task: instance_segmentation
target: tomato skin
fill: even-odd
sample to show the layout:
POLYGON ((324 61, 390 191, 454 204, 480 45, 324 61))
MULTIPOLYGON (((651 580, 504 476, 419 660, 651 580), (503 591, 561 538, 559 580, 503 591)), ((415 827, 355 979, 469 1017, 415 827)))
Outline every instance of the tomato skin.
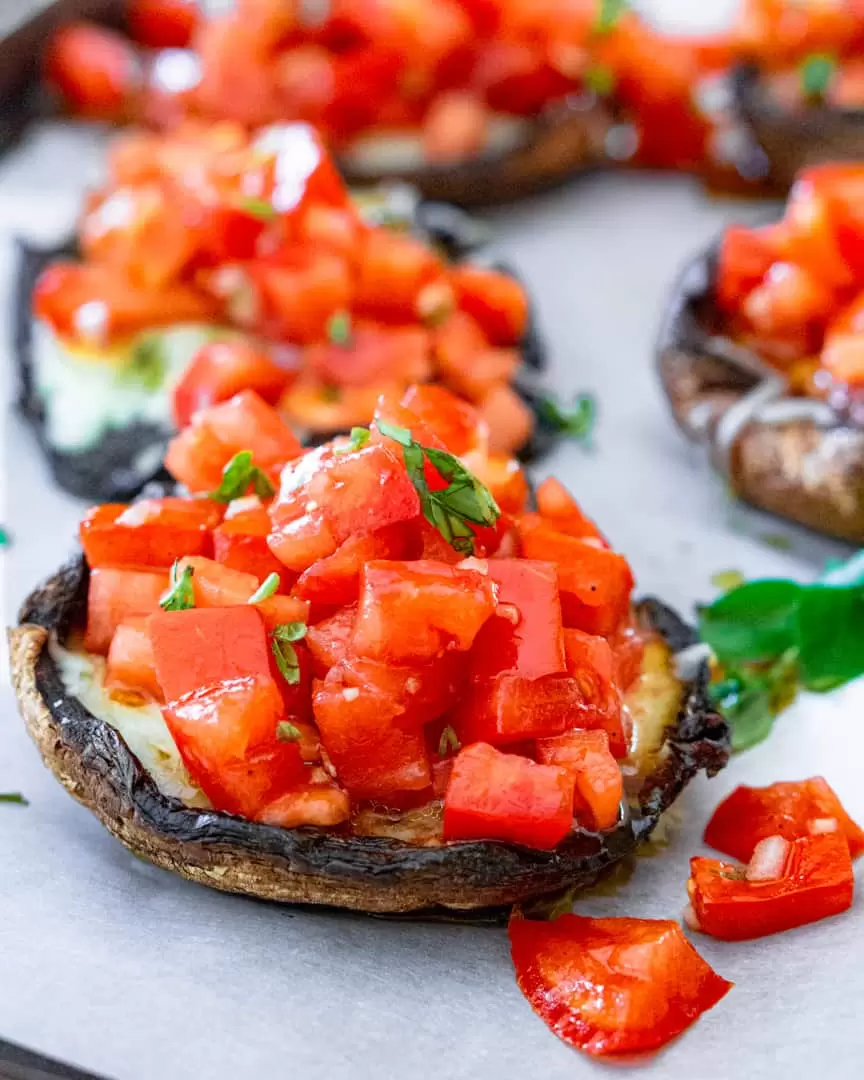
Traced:
POLYGON ((707 858, 692 858, 688 892, 700 931, 710 936, 729 941, 743 941, 789 930, 847 910, 853 902, 854 879, 848 845, 838 832, 787 840, 776 838, 788 849, 781 875, 771 880, 747 880, 738 866, 707 858))
POLYGON ((528 300, 524 288, 511 276, 494 270, 468 265, 452 267, 450 279, 454 287, 459 308, 476 320, 491 343, 497 346, 519 345, 527 329, 529 310, 528 300))
POLYGON ((134 47, 121 35, 103 27, 81 22, 69 24, 57 31, 50 41, 45 55, 44 70, 46 81, 60 93, 70 110, 93 119, 118 120, 125 114, 140 86, 141 72, 134 47))
POLYGON ((163 709, 163 715, 191 776, 202 788, 216 809, 254 819, 278 798, 295 788, 303 781, 306 772, 297 744, 277 740, 277 727, 285 713, 282 699, 273 680, 266 675, 249 675, 204 685, 168 703, 163 709))
POLYGON ((357 614, 357 604, 343 608, 331 616, 308 628, 306 642, 312 656, 315 676, 323 679, 331 668, 347 656, 357 614))
POLYGON ((473 453, 485 454, 488 447, 489 432, 478 411, 469 403, 460 399, 441 386, 425 384, 410 386, 401 400, 401 404, 415 414, 428 429, 434 432, 449 452, 460 457, 473 453))
POLYGON ((572 828, 573 779, 566 771, 555 766, 537 764, 521 756, 502 753, 485 743, 475 743, 462 749, 455 759, 444 799, 444 840, 500 840, 542 850, 551 850, 565 838, 572 828))
POLYGON ((201 13, 197 0, 133 0, 127 7, 126 18, 130 33, 134 40, 140 44, 152 48, 185 48, 189 43, 201 17, 201 13))
POLYGON ((357 655, 395 662, 436 658, 448 648, 464 651, 470 648, 481 627, 494 611, 496 603, 493 584, 482 574, 438 563, 419 560, 413 562, 379 561, 367 563, 362 573, 359 610, 351 647, 357 655))
POLYGON ((558 765, 572 772, 575 780, 575 797, 574 810, 577 817, 585 821, 588 826, 598 831, 614 828, 618 821, 623 794, 623 777, 617 762, 610 752, 608 734, 602 730, 575 730, 556 737, 538 740, 537 757, 541 763, 558 765))
POLYGON ((272 526, 266 509, 262 508, 240 514, 224 521, 213 531, 213 556, 218 562, 231 569, 255 576, 261 582, 274 572, 280 574, 280 591, 287 591, 293 577, 270 551, 266 540, 272 526))
POLYGON ((823 829, 833 818, 837 829, 847 840, 851 857, 856 859, 864 850, 864 831, 849 817, 836 794, 822 777, 817 776, 803 781, 778 783, 762 788, 739 786, 719 804, 705 829, 704 840, 711 847, 742 862, 749 862, 756 844, 767 837, 777 835, 792 841, 812 834, 814 821, 823 829))
POLYGON ((131 690, 145 695, 160 703, 165 701, 156 675, 155 660, 149 634, 149 616, 135 616, 119 624, 112 638, 107 658, 105 677, 106 689, 125 691, 131 690))
POLYGON ((244 390, 254 390, 268 405, 276 405, 290 380, 290 373, 276 364, 264 350, 257 348, 249 342, 238 339, 208 343, 201 348, 185 370, 173 393, 173 412, 176 425, 181 429, 191 423, 194 414, 199 410, 229 399, 244 390))
POLYGON ((412 545, 412 538, 400 524, 387 526, 372 533, 350 535, 332 555, 316 562, 301 574, 293 589, 293 595, 317 604, 339 606, 357 603, 363 566, 368 562, 376 560, 400 559, 407 556, 412 545))
POLYGON ((772 229, 755 229, 733 226, 725 230, 720 245, 715 292, 718 303, 725 311, 736 311, 743 298, 760 284, 777 256, 776 246, 771 243, 772 229))
MULTIPOLYGON (((568 672, 576 681, 591 712, 592 724, 581 723, 579 727, 590 727, 599 726, 606 733, 612 755, 619 759, 627 756, 629 749, 629 739, 624 728, 620 686, 617 681, 619 666, 609 642, 604 638, 571 628, 563 630, 564 645, 568 672)), ((640 664, 642 652, 640 648, 639 655, 640 664)))
POLYGON ((378 385, 394 380, 404 384, 424 381, 432 376, 431 353, 429 332, 421 326, 388 327, 366 322, 353 328, 350 340, 345 345, 317 344, 307 347, 304 353, 304 370, 313 373, 325 383, 337 387, 378 385))
POLYGON ((172 701, 206 686, 225 680, 270 676, 271 654, 263 617, 253 606, 237 606, 155 613, 149 624, 158 680, 167 701, 172 701))
POLYGON ((132 617, 146 615, 159 611, 159 603, 169 584, 167 572, 154 570, 141 570, 106 568, 94 568, 90 574, 88 596, 87 623, 84 644, 85 650, 106 655, 118 626, 132 617))
POLYGON ((90 567, 127 566, 167 568, 184 555, 210 555, 212 551, 212 530, 219 522, 221 511, 217 505, 207 500, 193 500, 169 497, 164 499, 146 499, 128 507, 123 504, 105 504, 89 509, 79 527, 79 538, 90 567))
POLYGON ((518 985, 536 1013, 566 1044, 594 1056, 637 1053, 659 1049, 675 1038, 730 991, 732 984, 715 973, 690 945, 676 921, 623 918, 593 919, 568 914, 551 921, 532 921, 511 917, 509 935, 518 985))

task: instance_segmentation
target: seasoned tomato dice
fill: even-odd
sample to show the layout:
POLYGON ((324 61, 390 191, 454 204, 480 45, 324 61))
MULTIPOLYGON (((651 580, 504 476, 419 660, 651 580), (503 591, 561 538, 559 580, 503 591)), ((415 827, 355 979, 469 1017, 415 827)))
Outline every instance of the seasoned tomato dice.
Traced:
POLYGON ((553 477, 548 477, 538 486, 536 494, 537 506, 540 517, 546 520, 557 531, 579 539, 590 539, 601 542, 602 546, 607 547, 605 539, 593 521, 585 515, 574 498, 561 482, 553 477))
POLYGON ((525 446, 531 437, 534 427, 534 414, 529 406, 512 386, 504 383, 496 383, 478 404, 479 411, 490 432, 489 447, 491 452, 501 454, 515 454, 525 446))
POLYGON ((213 549, 211 531, 221 519, 221 507, 208 500, 172 498, 144 499, 130 506, 122 504, 104 504, 88 510, 79 528, 79 537, 90 567, 131 566, 167 568, 177 559, 185 555, 209 555, 213 549))
POLYGON ((190 692, 220 681, 255 676, 270 676, 272 656, 263 616, 253 606, 242 606, 155 613, 149 624, 149 630, 159 682, 166 700, 171 701, 190 692))
MULTIPOLYGON (((475 453, 464 456, 465 466, 489 489, 503 515, 517 515, 525 511, 529 496, 529 488, 525 473, 517 459, 508 455, 500 454, 481 455, 475 453)), ((506 523, 503 517, 499 521, 499 526, 506 523)))
POLYGON ((327 251, 293 250, 280 257, 278 262, 251 264, 250 273, 260 292, 264 307, 262 318, 263 328, 269 338, 301 344, 313 343, 325 339, 329 322, 335 312, 352 308, 353 283, 350 267, 344 259, 327 251))
POLYGON ((719 305, 726 311, 737 311, 746 296, 760 284, 778 255, 778 247, 776 241, 776 226, 765 229, 753 229, 733 226, 725 230, 721 241, 717 268, 716 294, 719 305))
POLYGON ((293 595, 313 603, 336 606, 357 603, 362 569, 367 562, 384 559, 400 559, 409 555, 411 547, 416 545, 416 539, 401 525, 387 526, 372 533, 349 536, 332 555, 313 563, 300 577, 293 588, 293 595))
POLYGON ((84 646, 88 651, 107 654, 117 627, 131 617, 150 614, 159 611, 159 601, 168 588, 168 573, 163 571, 98 568, 91 570, 89 583, 87 621, 84 646))
MULTIPOLYGON (((177 571, 180 575, 188 566, 193 572, 192 584, 196 607, 206 608, 239 606, 248 602, 261 583, 257 577, 227 567, 213 560, 202 558, 187 558, 180 561, 177 571)), ((254 606, 261 612, 269 631, 282 623, 300 621, 305 622, 308 615, 309 604, 302 599, 281 595, 273 595, 257 601, 254 606)))
POLYGON ((523 288, 513 277, 494 270, 468 265, 460 265, 451 270, 450 279, 454 286, 459 307, 477 321, 490 341, 495 345, 504 346, 519 344, 527 329, 529 309, 527 297, 523 288))
POLYGON ((443 564, 420 560, 413 562, 377 561, 366 564, 362 577, 359 610, 352 643, 353 651, 361 656, 397 662, 414 659, 434 658, 449 648, 465 651, 470 648, 481 627, 494 612, 496 604, 494 585, 486 576, 472 570, 459 569, 443 564))
POLYGON ((121 35, 105 28, 85 23, 73 23, 62 28, 49 40, 45 55, 44 69, 47 82, 60 93, 70 110, 92 118, 116 121, 122 118, 130 106, 141 80, 140 65, 133 46, 121 35))
POLYGON ((286 829, 304 827, 331 828, 348 820, 350 816, 350 799, 347 792, 333 784, 315 783, 306 783, 278 798, 264 807, 258 814, 256 820, 286 829))
POLYGON ((343 608, 333 615, 308 628, 306 642, 313 659, 314 672, 317 677, 322 678, 326 675, 330 668, 346 657, 353 632, 357 614, 357 604, 343 608))
POLYGON ((342 344, 318 344, 307 347, 304 352, 304 370, 312 373, 327 386, 340 388, 340 396, 344 387, 365 387, 395 381, 403 385, 410 382, 422 382, 432 376, 431 350, 428 330, 418 326, 383 326, 373 323, 352 326, 349 339, 342 344))
POLYGON ((359 271, 355 299, 358 310, 375 317, 403 321, 416 318, 420 312, 420 299, 424 288, 440 280, 444 274, 443 263, 429 246, 420 240, 384 229, 372 229, 367 232, 360 256, 359 271))
MULTIPOLYGON (((621 692, 617 680, 620 665, 608 641, 604 638, 567 627, 563 633, 568 672, 576 681, 584 698, 585 706, 579 725, 584 728, 602 728, 608 737, 610 750, 616 758, 627 757, 629 741, 624 728, 621 692)), ((642 648, 640 643, 638 655, 641 663, 642 648)))
POLYGON ((135 691, 160 702, 164 700, 156 672, 153 650, 149 635, 149 616, 136 616, 126 620, 118 626, 112 638, 108 654, 105 676, 105 687, 112 691, 135 691))
POLYGON ((402 404, 419 418, 441 441, 451 453, 461 457, 472 452, 485 453, 489 436, 488 429, 477 410, 470 404, 440 386, 427 384, 411 386, 402 398, 402 404))
POLYGON ((575 779, 575 800, 574 809, 577 817, 584 820, 588 827, 601 831, 613 828, 618 821, 623 794, 623 777, 618 763, 610 752, 608 735, 602 730, 576 730, 552 738, 537 740, 537 759, 544 764, 554 764, 571 771, 575 779))
POLYGON ((196 0, 132 0, 127 8, 126 17, 131 37, 140 44, 152 48, 183 48, 188 45, 202 16, 201 7, 196 0))
POLYGON ((566 770, 553 765, 541 765, 515 754, 505 754, 482 742, 462 748, 455 760, 445 795, 443 827, 445 840, 499 840, 545 850, 555 848, 572 829, 574 778, 566 770))
POLYGON ((269 405, 277 404, 290 379, 290 373, 275 363, 265 350, 241 339, 210 342, 202 347, 185 370, 173 393, 173 408, 175 423, 181 429, 190 423, 194 413, 202 409, 227 400, 244 390, 254 391, 269 405))
POLYGON ((559 734, 574 726, 597 726, 593 708, 588 704, 577 680, 565 673, 547 675, 540 678, 528 678, 515 674, 502 674, 481 683, 476 683, 461 701, 451 717, 462 744, 481 740, 497 746, 521 743, 526 740, 559 734))
POLYGON ((274 572, 280 575, 280 590, 285 592, 293 577, 271 552, 266 540, 271 530, 271 521, 267 509, 261 507, 239 513, 225 520, 213 531, 213 554, 216 561, 231 569, 255 576, 261 582, 274 572))
POLYGON ((299 574, 318 561, 327 558, 335 553, 339 545, 320 509, 315 511, 290 520, 281 525, 276 525, 267 538, 268 547, 277 560, 290 571, 299 574))
POLYGON ((168 702, 163 709, 163 716, 191 776, 201 787, 216 809, 254 819, 276 800, 302 783, 306 772, 297 744, 278 740, 277 729, 284 715, 284 706, 279 692, 270 676, 258 674, 226 679, 205 685, 168 702))

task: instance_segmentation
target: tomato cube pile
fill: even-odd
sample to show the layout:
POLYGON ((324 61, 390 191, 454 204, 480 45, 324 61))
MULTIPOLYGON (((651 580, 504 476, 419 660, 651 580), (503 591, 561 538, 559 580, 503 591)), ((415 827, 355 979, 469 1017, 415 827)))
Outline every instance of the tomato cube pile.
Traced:
POLYGON ((638 670, 629 613, 630 571, 562 486, 551 479, 539 487, 539 512, 526 512, 527 486, 516 463, 490 451, 484 421, 476 408, 437 387, 412 387, 400 398, 382 396, 372 425, 304 452, 275 408, 251 390, 199 409, 169 447, 166 464, 190 494, 94 508, 84 516, 79 535, 91 570, 85 647, 106 657, 106 687, 125 700, 157 701, 190 773, 218 809, 273 824, 343 825, 364 803, 399 809, 443 797, 443 840, 494 839, 551 850, 578 827, 598 832, 616 827, 624 794, 619 759, 628 753, 621 694, 638 670))

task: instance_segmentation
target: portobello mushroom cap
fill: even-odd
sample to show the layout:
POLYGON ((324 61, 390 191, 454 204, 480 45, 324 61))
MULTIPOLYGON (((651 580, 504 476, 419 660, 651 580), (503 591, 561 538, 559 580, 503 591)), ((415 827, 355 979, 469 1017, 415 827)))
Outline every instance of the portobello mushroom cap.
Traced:
POLYGON ((719 240, 687 262, 674 287, 657 340, 655 355, 660 380, 678 426, 688 438, 707 447, 710 459, 738 497, 759 508, 833 536, 859 544, 864 542, 864 430, 853 421, 850 411, 816 399, 791 395, 785 377, 760 357, 725 335, 724 318, 714 299, 719 240))
POLYGON ((504 905, 594 880, 600 872, 635 850, 691 778, 704 768, 711 776, 725 765, 729 752, 729 727, 713 710, 706 695, 707 669, 703 663, 690 682, 681 682, 674 673, 672 654, 693 644, 693 632, 658 601, 646 600, 635 608, 641 624, 658 635, 646 651, 653 659, 641 696, 629 698, 641 751, 624 764, 642 763, 629 782, 629 810, 614 830, 600 835, 578 829, 554 851, 540 851, 498 842, 441 842, 439 835, 417 833, 414 844, 403 839, 408 821, 352 834, 309 828, 289 830, 253 823, 224 813, 190 808, 162 794, 117 731, 69 694, 48 645, 52 634, 62 643, 86 612, 88 572, 82 557, 77 557, 41 586, 23 603, 18 626, 9 631, 12 672, 21 712, 46 764, 74 797, 93 811, 106 828, 136 855, 191 880, 222 890, 276 901, 324 904, 376 913, 460 911, 504 905))
MULTIPOLYGON (((127 500, 137 494, 148 481, 168 478, 162 467, 165 450, 174 433, 169 426, 139 420, 127 426, 106 429, 96 445, 80 451, 61 450, 51 444, 45 406, 37 385, 32 294, 38 277, 49 263, 57 259, 75 259, 79 253, 74 239, 52 247, 35 247, 19 238, 12 327, 12 350, 16 361, 19 410, 33 428, 58 486, 77 497, 101 501, 127 500)), ((418 201, 412 211, 411 228, 444 251, 451 261, 467 260, 495 268, 519 280, 519 276, 509 264, 497 258, 485 226, 457 207, 437 202, 418 201)), ((561 434, 549 421, 540 403, 547 394, 537 376, 547 363, 547 347, 538 327, 533 305, 521 347, 522 364, 513 387, 536 416, 534 433, 518 454, 523 461, 532 460, 548 451, 561 434)), ((339 431, 318 432, 303 440, 309 445, 328 440, 339 431)))
POLYGON ((765 156, 765 164, 770 182, 780 190, 788 190, 801 169, 821 163, 861 159, 864 154, 864 110, 832 107, 819 103, 805 104, 793 110, 773 98, 768 85, 755 65, 741 64, 733 70, 731 81, 735 111, 749 129, 765 156))

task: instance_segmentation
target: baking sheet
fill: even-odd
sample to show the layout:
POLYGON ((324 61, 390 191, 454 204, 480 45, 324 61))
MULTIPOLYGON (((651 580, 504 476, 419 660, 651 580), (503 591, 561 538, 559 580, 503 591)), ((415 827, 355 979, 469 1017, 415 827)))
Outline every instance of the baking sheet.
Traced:
MULTIPOLYGON (((307 1080, 387 1080, 392 1077, 504 1080, 532 1075, 575 1080, 600 1075, 601 1068, 558 1042, 532 1013, 515 986, 503 930, 380 920, 324 911, 279 908, 203 890, 135 860, 63 792, 41 765, 18 720, 7 679, 0 700, 0 791, 22 790, 30 807, 0 806, 0 1035, 121 1080, 303 1076, 307 1080)), ((650 349, 663 298, 682 258, 731 220, 753 221, 765 215, 766 205, 709 198, 686 177, 614 175, 580 180, 565 190, 489 215, 504 248, 531 282, 553 346, 551 379, 564 395, 587 387, 598 395, 601 410, 594 453, 564 446, 534 471, 559 474, 633 563, 642 593, 656 593, 685 611, 712 594, 711 576, 719 570, 810 577, 843 548, 734 505, 705 464, 672 427, 651 368, 650 349), (776 536, 788 538, 789 551, 775 549, 776 536)), ((858 1001, 864 970, 864 899, 849 914, 777 938, 737 945, 696 938, 697 948, 736 988, 684 1037, 644 1066, 619 1066, 613 1075, 695 1080, 860 1077, 864 1037, 858 1001)), ((615 893, 588 897, 577 906, 585 914, 676 917, 684 905, 688 858, 703 851, 700 833, 713 806, 735 785, 825 774, 855 818, 863 821, 864 683, 825 697, 803 699, 780 719, 770 741, 738 758, 718 779, 696 783, 680 801, 668 848, 636 862, 631 881, 615 893)), ((8 621, 24 594, 71 550, 81 504, 52 490, 29 431, 7 414, 0 499, 14 545, 4 552, 4 611, 8 621)), ((73 217, 79 191, 99 161, 94 134, 55 127, 35 133, 13 159, 0 165, 0 289, 9 285, 12 231, 48 238, 73 217)), ((1 367, 9 400, 9 356, 1 367)))

